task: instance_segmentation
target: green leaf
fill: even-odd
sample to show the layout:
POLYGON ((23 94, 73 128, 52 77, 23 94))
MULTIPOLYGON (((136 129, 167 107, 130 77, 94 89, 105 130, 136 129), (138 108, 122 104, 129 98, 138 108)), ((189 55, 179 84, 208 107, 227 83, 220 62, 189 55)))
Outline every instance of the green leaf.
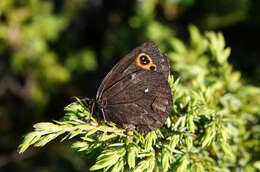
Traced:
POLYGON ((202 148, 206 147, 204 146, 209 146, 213 141, 215 139, 216 131, 216 127, 214 122, 213 121, 209 127, 208 125, 208 128, 206 130, 206 134, 203 136, 202 141, 202 148))
POLYGON ((183 172, 187 171, 188 163, 187 155, 185 155, 181 158, 180 163, 176 171, 177 172, 183 172))
POLYGON ((131 170, 131 168, 135 168, 136 160, 138 152, 138 151, 135 145, 131 144, 127 147, 129 147, 128 150, 128 157, 127 155, 128 164, 130 168, 131 170))
POLYGON ((152 145, 156 143, 157 136, 155 132, 156 131, 151 131, 153 132, 150 132, 146 135, 145 140, 145 150, 149 151, 150 150, 152 149, 152 145))
POLYGON ((122 171, 123 172, 124 171, 124 167, 125 163, 121 158, 114 166, 112 169, 112 172, 118 172, 122 171))
POLYGON ((45 145, 50 142, 50 141, 54 139, 65 132, 66 131, 61 131, 53 134, 49 134, 45 136, 44 136, 37 140, 37 141, 34 145, 34 146, 39 147, 41 147, 45 145))
POLYGON ((167 172, 170 167, 171 159, 172 161, 172 156, 170 152, 166 149, 164 148, 162 151, 162 164, 163 172, 167 172))
POLYGON ((74 142, 71 147, 75 149, 78 149, 78 151, 84 151, 89 148, 89 143, 88 142, 80 141, 76 141, 78 142, 74 142))
POLYGON ((119 158, 119 157, 115 155, 116 156, 110 155, 112 156, 108 156, 108 157, 97 161, 90 169, 91 171, 100 169, 105 168, 109 166, 111 166, 117 163, 117 162, 119 158))
POLYGON ((110 149, 101 153, 102 154, 98 156, 97 160, 99 160, 89 169, 92 170, 96 170, 112 166, 118 162, 119 158, 123 157, 126 153, 126 152, 125 148, 112 148, 114 149, 110 149))
POLYGON ((23 153, 31 144, 33 144, 38 141, 38 139, 42 136, 38 133, 40 132, 31 132, 27 134, 26 134, 24 139, 22 143, 19 145, 18 149, 19 153, 23 153))
POLYGON ((228 159, 234 163, 236 159, 236 158, 233 153, 232 150, 232 149, 227 143, 223 142, 221 142, 221 145, 220 143, 222 149, 223 149, 224 152, 228 159))
POLYGON ((149 160, 143 160, 139 162, 137 166, 134 170, 134 172, 142 172, 148 168, 149 166, 149 160))
POLYGON ((181 137, 177 134, 176 134, 169 138, 170 140, 169 147, 172 149, 174 149, 178 143, 180 138, 181 137))
POLYGON ((180 54, 186 54, 187 52, 186 46, 181 42, 183 41, 180 41, 180 40, 176 38, 172 38, 170 44, 171 42, 171 44, 174 49, 174 51, 180 54))

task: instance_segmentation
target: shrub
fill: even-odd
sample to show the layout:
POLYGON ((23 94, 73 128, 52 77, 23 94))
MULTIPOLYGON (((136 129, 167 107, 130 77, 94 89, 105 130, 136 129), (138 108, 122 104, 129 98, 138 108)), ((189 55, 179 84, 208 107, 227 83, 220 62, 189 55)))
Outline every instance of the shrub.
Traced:
POLYGON ((230 54, 230 48, 226 48, 222 33, 207 32, 202 35, 195 26, 190 26, 190 43, 186 45, 180 40, 174 37, 168 37, 167 41, 161 42, 160 45, 168 54, 175 77, 171 76, 169 80, 175 102, 172 113, 167 120, 165 125, 161 129, 145 134, 136 131, 130 134, 112 124, 108 125, 93 118, 83 104, 79 100, 65 107, 65 115, 60 121, 38 123, 34 125, 34 131, 27 134, 19 148, 20 153, 24 152, 30 145, 43 146, 58 136, 62 137, 62 140, 75 138, 71 147, 87 156, 96 158, 90 169, 90 170, 135 171, 237 171, 255 171, 260 170, 260 135, 259 131, 260 107, 260 88, 248 85, 242 80, 238 71, 234 71, 227 60, 230 54))

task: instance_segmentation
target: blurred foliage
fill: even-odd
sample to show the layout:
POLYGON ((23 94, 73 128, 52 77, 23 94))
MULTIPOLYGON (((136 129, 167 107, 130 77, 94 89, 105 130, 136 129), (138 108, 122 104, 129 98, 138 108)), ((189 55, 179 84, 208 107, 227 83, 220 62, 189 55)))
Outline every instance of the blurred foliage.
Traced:
MULTIPOLYGON (((258 109, 254 106, 244 106, 257 101, 255 87, 244 84, 260 85, 260 70, 258 41, 260 24, 260 1, 256 0, 159 0, 142 0, 138 1, 128 0, 117 0, 111 1, 97 0, 0 0, 0 131, 2 139, 0 141, 0 171, 83 171, 93 165, 87 163, 99 154, 100 150, 95 150, 92 156, 87 157, 81 154, 76 154, 66 148, 66 144, 51 144, 40 153, 32 149, 21 155, 16 154, 16 148, 20 141, 23 134, 29 131, 33 123, 59 118, 63 108, 73 96, 94 96, 97 89, 102 79, 111 67, 128 52, 138 45, 148 40, 152 40, 159 44, 162 52, 168 53, 173 65, 173 73, 175 77, 180 77, 180 85, 185 89, 194 89, 195 93, 205 92, 205 89, 214 85, 213 94, 216 99, 211 106, 215 107, 218 101, 221 108, 225 107, 232 110, 232 114, 239 114, 237 127, 248 125, 243 132, 239 130, 245 139, 242 145, 245 150, 236 149, 240 155, 246 156, 241 162, 259 168, 259 161, 255 161, 259 150, 259 144, 255 139, 259 138, 257 133, 259 120, 254 114, 258 109), (221 34, 206 33, 206 35, 200 35, 196 28, 190 26, 191 38, 189 42, 187 27, 191 23, 197 25, 201 31, 210 30, 222 30, 227 44, 233 49, 228 61, 242 73, 234 72, 226 60, 230 52, 229 48, 224 48, 224 41, 212 41, 224 39, 221 34), (216 76, 220 79, 224 78, 223 85, 215 85, 216 76), (198 88, 201 83, 207 88, 198 88), (241 82, 240 74, 245 81, 241 82), (226 95, 220 100, 220 95, 226 95), (242 87, 239 92, 237 87, 242 87), (251 95, 251 100, 246 98, 251 95), (226 79, 232 79, 228 83, 226 79), (180 41, 177 37, 185 41, 180 41), (46 157, 43 161, 42 156, 46 157), (226 71, 225 77, 223 71, 226 71)), ((189 155, 180 162, 189 163, 189 155)), ((186 96, 191 96, 190 91, 186 91, 186 96)), ((214 127, 219 127, 215 124, 210 124, 214 127)), ((229 138, 233 141, 232 134, 229 138)), ((205 141, 206 146, 210 143, 205 141)), ((237 145, 235 141, 231 143, 237 145)))
POLYGON ((4 0, 0 2, 0 12, 3 18, 0 27, 0 39, 2 43, 1 54, 7 54, 4 58, 10 58, 10 65, 14 73, 24 78, 27 86, 26 92, 23 96, 29 96, 33 102, 41 106, 46 104, 51 93, 56 90, 58 85, 69 82, 72 74, 74 71, 78 71, 82 72, 95 70, 97 66, 94 52, 87 49, 83 49, 79 52, 69 54, 68 57, 59 58, 59 53, 54 51, 51 46, 54 45, 61 34, 68 26, 71 16, 65 15, 73 9, 64 8, 63 11, 55 13, 53 5, 50 1, 32 0, 28 1, 4 0))
POLYGON ((190 44, 186 45, 180 40, 174 37, 169 37, 169 58, 173 63, 172 68, 179 73, 180 77, 175 83, 172 75, 169 81, 175 101, 173 108, 173 114, 169 116, 165 125, 162 129, 143 134, 136 131, 132 134, 125 134, 124 130, 116 128, 112 123, 111 126, 97 122, 84 107, 80 101, 71 104, 65 108, 66 112, 65 117, 61 120, 53 123, 47 122, 38 123, 34 125, 34 130, 26 135, 24 141, 19 147, 19 152, 23 152, 31 145, 40 147, 61 135, 63 136, 62 141, 66 139, 72 139, 73 137, 80 136, 79 141, 74 141, 72 147, 88 156, 95 153, 96 157, 96 161, 90 170, 133 171, 176 171, 180 172, 185 171, 255 171, 259 170, 260 138, 259 128, 260 108, 260 88, 245 84, 241 80, 239 71, 233 71, 232 67, 227 61, 230 54, 230 48, 226 48, 224 38, 221 33, 208 32, 202 36, 196 27, 190 25, 190 44), (100 153, 95 152, 98 149, 100 153))

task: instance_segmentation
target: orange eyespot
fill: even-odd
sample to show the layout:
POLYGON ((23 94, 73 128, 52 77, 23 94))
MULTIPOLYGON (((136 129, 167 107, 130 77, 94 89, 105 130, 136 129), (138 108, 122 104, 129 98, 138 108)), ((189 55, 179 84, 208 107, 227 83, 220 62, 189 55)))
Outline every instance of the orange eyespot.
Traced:
POLYGON ((157 67, 153 62, 150 56, 144 53, 140 53, 136 59, 136 61, 137 65, 143 69, 147 70, 156 71, 157 69, 157 67))

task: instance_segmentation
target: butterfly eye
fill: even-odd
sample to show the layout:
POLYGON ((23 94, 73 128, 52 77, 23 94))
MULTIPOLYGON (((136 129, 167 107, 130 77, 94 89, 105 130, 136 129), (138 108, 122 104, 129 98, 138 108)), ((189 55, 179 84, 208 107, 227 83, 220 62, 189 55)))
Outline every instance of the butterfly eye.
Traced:
POLYGON ((147 56, 143 55, 141 56, 140 57, 140 62, 142 65, 146 65, 150 63, 150 61, 147 56))

